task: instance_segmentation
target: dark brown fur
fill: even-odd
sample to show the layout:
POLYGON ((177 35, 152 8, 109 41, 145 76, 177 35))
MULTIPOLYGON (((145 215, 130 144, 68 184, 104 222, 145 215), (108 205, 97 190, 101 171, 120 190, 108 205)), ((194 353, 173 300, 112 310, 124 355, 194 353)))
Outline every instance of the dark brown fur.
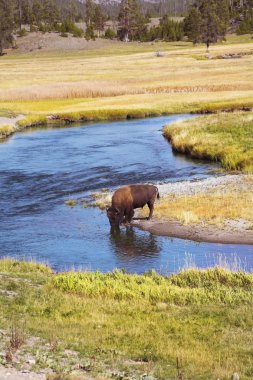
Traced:
POLYGON ((116 190, 112 198, 112 203, 111 207, 107 209, 107 215, 109 220, 112 227, 118 228, 123 221, 127 222, 131 222, 134 214, 134 209, 143 207, 147 204, 150 210, 149 214, 148 219, 151 219, 153 214, 155 200, 159 197, 158 187, 151 185, 131 185, 120 188, 116 190))

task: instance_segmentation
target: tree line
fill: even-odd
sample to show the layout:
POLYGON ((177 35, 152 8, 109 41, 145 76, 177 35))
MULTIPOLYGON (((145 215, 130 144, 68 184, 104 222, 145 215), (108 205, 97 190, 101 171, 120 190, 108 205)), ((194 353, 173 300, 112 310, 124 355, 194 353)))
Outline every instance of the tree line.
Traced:
POLYGON ((232 19, 236 26, 237 34, 251 33, 253 29, 253 0, 177 0, 162 1, 144 6, 143 0, 122 0, 118 7, 117 24, 116 28, 109 27, 105 28, 106 22, 110 17, 103 6, 91 0, 87 0, 83 3, 73 0, 0 0, 0 55, 3 51, 3 48, 12 42, 14 31, 21 35, 26 34, 26 29, 22 29, 22 25, 28 25, 31 31, 58 31, 62 37, 67 37, 69 32, 76 37, 84 36, 87 40, 96 38, 102 35, 106 38, 118 38, 124 41, 138 40, 143 41, 151 41, 159 39, 167 41, 177 41, 187 38, 195 44, 203 41, 208 46, 225 37, 227 31, 232 19), (150 21, 152 8, 162 13, 158 25, 152 25, 150 21), (178 14, 175 3, 186 16, 182 22, 174 19, 170 16, 178 14), (75 23, 85 21, 86 26, 85 31, 79 27, 75 23))

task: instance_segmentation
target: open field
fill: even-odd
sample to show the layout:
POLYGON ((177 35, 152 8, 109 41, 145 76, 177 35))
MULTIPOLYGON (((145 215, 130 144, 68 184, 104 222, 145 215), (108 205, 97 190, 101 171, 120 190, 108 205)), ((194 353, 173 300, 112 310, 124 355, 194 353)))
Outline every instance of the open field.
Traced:
POLYGON ((204 46, 193 47, 188 43, 160 43, 126 44, 105 41, 104 45, 92 45, 84 50, 51 52, 40 50, 26 54, 16 53, 0 58, 0 116, 13 115, 54 116, 70 121, 81 120, 138 117, 168 113, 200 112, 234 108, 253 107, 253 50, 250 36, 230 36, 226 43, 212 46, 210 54, 206 55, 204 46), (223 55, 238 54, 239 59, 220 59, 223 55), (163 51, 163 57, 156 57, 157 51, 163 51))
POLYGON ((184 372, 184 378, 205 379, 230 379, 232 372, 239 372, 241 379, 250 380, 253 373, 250 342, 253 338, 252 300, 253 276, 242 272, 231 272, 220 269, 202 271, 194 270, 185 271, 168 278, 152 273, 145 275, 130 275, 117 272, 107 274, 95 273, 71 273, 55 274, 48 268, 34 264, 19 263, 12 260, 1 260, 0 265, 0 326, 3 339, 0 342, 0 360, 3 365, 6 361, 5 354, 7 351, 13 366, 20 369, 29 367, 35 371, 51 368, 56 371, 71 372, 92 378, 103 377, 127 379, 144 379, 146 374, 161 379, 179 378, 178 370, 184 372), (15 337, 24 338, 18 348, 12 345, 10 328, 15 328, 15 337), (176 367, 177 357, 179 361, 179 370, 176 367))
POLYGON ((164 135, 171 143, 174 149, 178 152, 185 153, 193 157, 208 159, 220 162, 225 169, 234 170, 240 170, 246 173, 253 173, 253 112, 246 113, 236 112, 229 114, 222 113, 215 115, 207 115, 191 121, 180 122, 164 128, 164 135))

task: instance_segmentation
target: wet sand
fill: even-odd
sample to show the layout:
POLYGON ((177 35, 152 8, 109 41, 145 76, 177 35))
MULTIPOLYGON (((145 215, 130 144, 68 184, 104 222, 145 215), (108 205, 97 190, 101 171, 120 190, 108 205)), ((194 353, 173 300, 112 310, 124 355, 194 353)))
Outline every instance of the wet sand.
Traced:
POLYGON ((145 220, 133 220, 132 225, 146 231, 148 231, 156 235, 173 237, 178 238, 200 242, 220 243, 227 244, 238 244, 253 245, 253 231, 244 229, 238 230, 230 230, 226 228, 220 229, 214 226, 208 225, 200 226, 202 225, 183 225, 179 222, 175 221, 169 221, 163 220, 153 219, 149 221, 145 220))

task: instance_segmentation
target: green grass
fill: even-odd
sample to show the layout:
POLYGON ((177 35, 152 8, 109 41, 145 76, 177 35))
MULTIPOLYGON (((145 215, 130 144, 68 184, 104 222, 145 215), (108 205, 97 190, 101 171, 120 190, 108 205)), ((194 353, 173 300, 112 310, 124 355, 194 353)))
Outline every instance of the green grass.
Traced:
POLYGON ((253 303, 253 277, 244 273, 233 273, 220 270, 211 270, 203 272, 192 270, 193 271, 184 272, 179 275, 166 278, 153 273, 144 276, 136 275, 130 275, 117 271, 110 274, 92 273, 78 273, 74 272, 70 273, 57 275, 53 279, 53 285, 61 290, 89 297, 107 297, 111 299, 122 300, 146 300, 150 302, 165 302, 171 304, 184 306, 190 304, 206 304, 215 301, 216 304, 222 304, 253 303))
POLYGON ((13 133, 15 132, 15 127, 12 125, 0 125, 0 139, 4 139, 9 136, 13 133))
MULTIPOLYGON (((220 269, 212 269, 203 271, 191 270, 169 277, 164 277, 152 272, 145 275, 133 275, 117 272, 105 274, 99 273, 71 273, 52 274, 48 268, 42 269, 41 265, 22 263, 9 260, 0 262, 0 289, 13 289, 17 296, 9 297, 0 292, 0 330, 7 330, 14 315, 18 321, 25 321, 28 334, 44 338, 44 345, 54 337, 59 343, 56 355, 67 348, 78 351, 82 360, 90 360, 90 375, 140 379, 141 374, 148 373, 160 379, 177 378, 176 357, 180 360, 186 378, 206 380, 219 378, 228 380, 233 372, 238 372, 243 380, 251 380, 253 372, 252 361, 252 350, 249 343, 253 338, 253 315, 252 310, 253 276, 242 272, 231 272, 220 269), (29 272, 29 265, 32 272, 44 278, 41 286, 36 286, 36 278, 31 279, 29 272)), ((42 368, 46 362, 38 359, 37 353, 36 368, 42 368)), ((51 352, 50 361, 54 363, 51 352)), ((31 345, 28 350, 34 350, 31 345)))
POLYGON ((185 153, 193 157, 208 159, 220 162, 225 169, 234 170, 240 170, 245 173, 253 173, 253 112, 236 112, 234 113, 223 113, 215 115, 207 115, 194 120, 187 121, 168 126, 164 128, 164 136, 169 139, 174 149, 179 152, 185 153))
POLYGON ((47 125, 48 122, 46 117, 42 115, 29 115, 22 119, 17 122, 17 124, 20 130, 21 130, 27 127, 31 127, 38 126, 47 125))

